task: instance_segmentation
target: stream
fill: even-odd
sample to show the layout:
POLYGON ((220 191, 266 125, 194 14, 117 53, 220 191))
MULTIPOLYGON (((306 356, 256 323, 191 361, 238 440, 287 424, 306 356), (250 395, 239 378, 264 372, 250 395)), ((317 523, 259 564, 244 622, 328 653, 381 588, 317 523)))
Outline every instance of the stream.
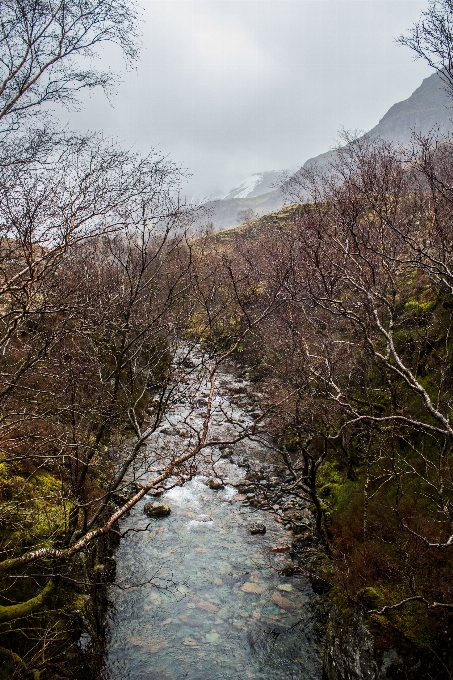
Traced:
MULTIPOLYGON (((233 462, 237 456, 264 460, 267 454, 258 442, 243 442, 230 448, 230 460, 217 450, 208 451, 205 460, 206 469, 185 484, 168 490, 159 500, 171 507, 171 515, 152 520, 142 511, 148 496, 121 522, 122 540, 116 554, 117 570, 115 584, 110 587, 111 606, 107 624, 107 646, 104 675, 109 680, 244 680, 320 680, 322 676, 321 645, 317 615, 317 599, 306 576, 281 576, 281 571, 290 561, 288 554, 292 534, 273 515, 250 507, 233 485, 244 477, 244 469, 233 462), (222 490, 213 490, 204 483, 212 470, 226 483, 222 490), (266 525, 266 535, 249 533, 253 522, 266 525)), ((177 424, 198 422, 208 386, 201 380, 191 382, 192 395, 184 394, 169 411, 167 421, 147 447, 153 470, 158 471, 159 459, 155 452, 189 445, 190 432, 178 430, 177 424), (199 411, 187 404, 199 404, 199 411)), ((223 434, 247 425, 252 419, 242 395, 248 385, 227 373, 222 373, 212 426, 223 434)))

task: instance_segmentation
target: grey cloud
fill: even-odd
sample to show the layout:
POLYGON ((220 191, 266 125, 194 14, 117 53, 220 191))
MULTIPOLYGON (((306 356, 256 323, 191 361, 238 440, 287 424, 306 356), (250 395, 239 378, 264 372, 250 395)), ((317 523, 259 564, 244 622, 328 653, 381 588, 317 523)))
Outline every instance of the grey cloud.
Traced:
MULTIPOLYGON (((70 124, 77 128, 101 129, 143 152, 155 146, 189 169, 194 175, 187 188, 188 195, 206 196, 227 191, 253 172, 297 166, 334 145, 340 128, 365 130, 374 126, 392 104, 407 97, 431 71, 423 62, 413 60, 410 51, 394 44, 394 38, 414 22, 426 2, 402 0, 269 0, 152 1, 145 2, 142 57, 135 72, 123 73, 123 81, 111 108, 101 93, 86 101, 81 112, 69 116, 70 124)), ((123 69, 114 49, 106 49, 102 59, 115 69, 123 69)))

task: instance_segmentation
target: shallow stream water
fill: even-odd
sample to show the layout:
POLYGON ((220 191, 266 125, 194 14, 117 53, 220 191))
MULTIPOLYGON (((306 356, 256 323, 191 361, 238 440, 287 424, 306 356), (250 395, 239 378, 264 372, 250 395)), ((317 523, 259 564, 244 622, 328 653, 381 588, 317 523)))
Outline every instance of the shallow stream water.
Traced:
MULTIPOLYGON (((213 491, 204 484, 205 477, 197 476, 183 486, 171 489, 161 499, 172 507, 171 515, 165 518, 150 520, 143 512, 144 499, 121 524, 122 533, 127 531, 116 554, 117 568, 116 585, 112 585, 110 595, 112 606, 108 622, 108 643, 104 676, 113 680, 242 680, 246 678, 258 680, 320 680, 322 673, 318 644, 316 598, 306 577, 283 577, 280 570, 290 562, 287 550, 272 552, 271 548, 289 546, 292 536, 270 515, 243 505, 234 487, 228 484, 222 491, 213 491), (267 529, 266 535, 252 535, 249 530, 250 523, 264 523, 267 529)), ((224 479, 238 480, 244 472, 231 462, 220 460, 216 468, 224 479)))

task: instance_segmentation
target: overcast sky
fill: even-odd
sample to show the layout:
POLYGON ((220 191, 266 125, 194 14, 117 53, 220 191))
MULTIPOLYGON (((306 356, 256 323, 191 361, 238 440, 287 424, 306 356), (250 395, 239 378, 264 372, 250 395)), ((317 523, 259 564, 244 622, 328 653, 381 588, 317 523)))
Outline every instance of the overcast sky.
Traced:
POLYGON ((123 81, 110 105, 101 92, 86 100, 83 110, 70 116, 71 126, 80 129, 99 129, 141 152, 156 148, 187 168, 194 175, 187 186, 187 196, 207 197, 228 191, 254 172, 296 168, 309 158, 334 146, 341 128, 366 131, 375 125, 393 103, 407 98, 432 71, 423 61, 414 61, 411 51, 394 43, 394 38, 411 26, 428 3, 414 0, 142 0, 144 19, 141 56, 136 71, 125 72, 120 57, 110 49, 104 52, 103 60, 121 73, 123 81))

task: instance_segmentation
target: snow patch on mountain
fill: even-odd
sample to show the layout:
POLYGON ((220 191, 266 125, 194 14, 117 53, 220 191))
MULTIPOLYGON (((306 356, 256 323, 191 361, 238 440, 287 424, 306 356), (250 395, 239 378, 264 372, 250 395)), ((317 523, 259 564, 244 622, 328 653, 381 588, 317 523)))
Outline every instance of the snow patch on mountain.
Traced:
POLYGON ((269 171, 261 173, 256 173, 248 177, 239 186, 234 188, 227 193, 220 196, 214 200, 221 200, 240 199, 257 197, 270 191, 275 183, 277 183, 282 173, 281 171, 269 171))

